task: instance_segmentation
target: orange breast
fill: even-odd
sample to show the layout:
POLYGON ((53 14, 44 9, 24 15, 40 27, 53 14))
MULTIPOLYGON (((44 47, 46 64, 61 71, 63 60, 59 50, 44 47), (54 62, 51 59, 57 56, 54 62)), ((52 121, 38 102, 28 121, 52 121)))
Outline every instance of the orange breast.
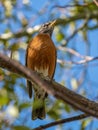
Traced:
POLYGON ((27 67, 33 70, 37 70, 36 69, 40 71, 41 70, 46 70, 48 71, 48 75, 51 79, 52 78, 55 70, 56 62, 56 49, 54 45, 53 41, 52 41, 50 36, 46 34, 40 34, 36 36, 35 36, 31 42, 29 44, 27 50, 27 57, 26 61, 27 63, 27 67))

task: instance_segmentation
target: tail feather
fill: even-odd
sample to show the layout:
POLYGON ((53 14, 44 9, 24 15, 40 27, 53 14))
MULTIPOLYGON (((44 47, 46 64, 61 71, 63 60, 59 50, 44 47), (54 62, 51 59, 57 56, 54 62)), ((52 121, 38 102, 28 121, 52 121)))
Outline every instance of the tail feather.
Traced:
POLYGON ((32 117, 33 121, 34 120, 38 118, 40 119, 44 119, 46 114, 45 111, 45 103, 44 99, 36 99, 37 100, 34 100, 33 104, 32 117))
POLYGON ((29 94, 29 98, 32 98, 32 83, 31 82, 27 80, 27 89, 29 94))
POLYGON ((33 121, 34 120, 38 118, 40 119, 44 119, 46 115, 45 110, 45 102, 46 92, 41 89, 37 90, 39 91, 35 90, 34 93, 34 99, 33 104, 32 117, 33 121))

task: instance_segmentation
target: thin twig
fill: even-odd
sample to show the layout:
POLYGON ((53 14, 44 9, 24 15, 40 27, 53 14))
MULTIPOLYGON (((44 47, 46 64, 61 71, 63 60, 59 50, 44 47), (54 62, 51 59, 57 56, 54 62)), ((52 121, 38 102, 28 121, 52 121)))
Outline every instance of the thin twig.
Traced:
POLYGON ((63 119, 56 121, 55 121, 51 123, 45 124, 47 125, 42 125, 33 129, 34 130, 43 130, 51 127, 65 123, 71 122, 74 121, 83 119, 89 117, 89 116, 85 114, 80 114, 82 115, 74 116, 69 118, 63 119))
POLYGON ((86 7, 93 4, 93 2, 88 3, 80 4, 67 5, 62 6, 58 5, 55 5, 51 8, 66 8, 79 7, 86 7))
POLYGON ((57 59, 57 62, 62 65, 64 66, 66 63, 69 64, 77 64, 75 65, 85 64, 92 61, 98 60, 98 57, 95 57, 85 56, 84 59, 77 62, 75 61, 68 61, 57 59))
MULTIPOLYGON (((77 62, 75 61, 67 61, 68 64, 84 64, 88 62, 95 61, 93 60, 98 60, 98 57, 86 56, 81 55, 81 54, 74 50, 70 48, 59 46, 58 45, 57 49, 65 52, 71 53, 71 54, 76 56, 80 58, 81 58, 83 59, 77 62)), ((66 61, 60 59, 56 60, 59 61, 57 62, 63 65, 66 64, 66 61)))
POLYGON ((57 49, 62 51, 70 53, 78 57, 83 58, 85 57, 83 56, 78 52, 73 49, 66 47, 58 46, 57 49))
MULTIPOLYGON (((89 18, 89 16, 87 16, 87 17, 82 25, 72 33, 73 34, 69 36, 66 40, 66 45, 78 32, 84 28, 85 28, 86 24, 87 25, 89 18)), ((64 44, 63 45, 64 47, 64 44)))
POLYGON ((77 62, 72 61, 72 63, 77 64, 83 64, 96 60, 98 60, 98 57, 95 57, 85 56, 84 60, 79 60, 81 61, 77 62))

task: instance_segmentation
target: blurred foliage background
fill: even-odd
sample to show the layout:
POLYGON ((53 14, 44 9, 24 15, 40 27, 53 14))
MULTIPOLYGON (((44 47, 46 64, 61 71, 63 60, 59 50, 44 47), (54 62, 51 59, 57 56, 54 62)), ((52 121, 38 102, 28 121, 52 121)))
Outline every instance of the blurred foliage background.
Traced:
MULTIPOLYGON (((55 28, 54 33, 52 38, 57 48, 58 57, 56 70, 55 75, 55 80, 66 86, 76 92, 97 102, 98 94, 98 82, 97 78, 98 70, 98 60, 91 62, 87 63, 86 60, 87 58, 94 57, 98 56, 98 7, 90 0, 62 0, 64 1, 56 0, 38 0, 40 1, 34 0, 0 0, 0 52, 1 52, 18 61, 25 65, 25 52, 27 44, 31 39, 35 35, 36 35, 40 25, 48 21, 55 19, 59 19, 58 24, 55 28)), ((20 76, 18 76, 0 68, 0 130, 18 130, 22 129, 27 130, 52 121, 59 119, 70 117, 77 114, 82 113, 72 108, 72 107, 67 104, 63 104, 60 100, 57 100, 50 96, 46 101, 46 105, 47 117, 46 119, 42 121, 38 120, 34 121, 31 120, 31 113, 32 103, 33 99, 29 99, 26 88, 26 84, 25 79, 20 76)), ((54 129, 63 130, 61 129, 72 130, 93 130, 98 129, 97 120, 92 118, 89 118, 84 120, 70 123, 63 125, 58 126, 53 128, 54 129)))

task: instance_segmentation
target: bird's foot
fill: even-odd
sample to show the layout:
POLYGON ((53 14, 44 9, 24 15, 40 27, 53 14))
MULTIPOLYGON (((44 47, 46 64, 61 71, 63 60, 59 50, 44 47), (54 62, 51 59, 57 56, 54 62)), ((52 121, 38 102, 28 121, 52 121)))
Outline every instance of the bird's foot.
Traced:
POLYGON ((46 80, 51 81, 51 77, 50 79, 49 76, 45 76, 41 73, 38 75, 42 76, 40 77, 46 80))
POLYGON ((45 78, 45 80, 51 81, 51 77, 50 79, 47 75, 45 78))

